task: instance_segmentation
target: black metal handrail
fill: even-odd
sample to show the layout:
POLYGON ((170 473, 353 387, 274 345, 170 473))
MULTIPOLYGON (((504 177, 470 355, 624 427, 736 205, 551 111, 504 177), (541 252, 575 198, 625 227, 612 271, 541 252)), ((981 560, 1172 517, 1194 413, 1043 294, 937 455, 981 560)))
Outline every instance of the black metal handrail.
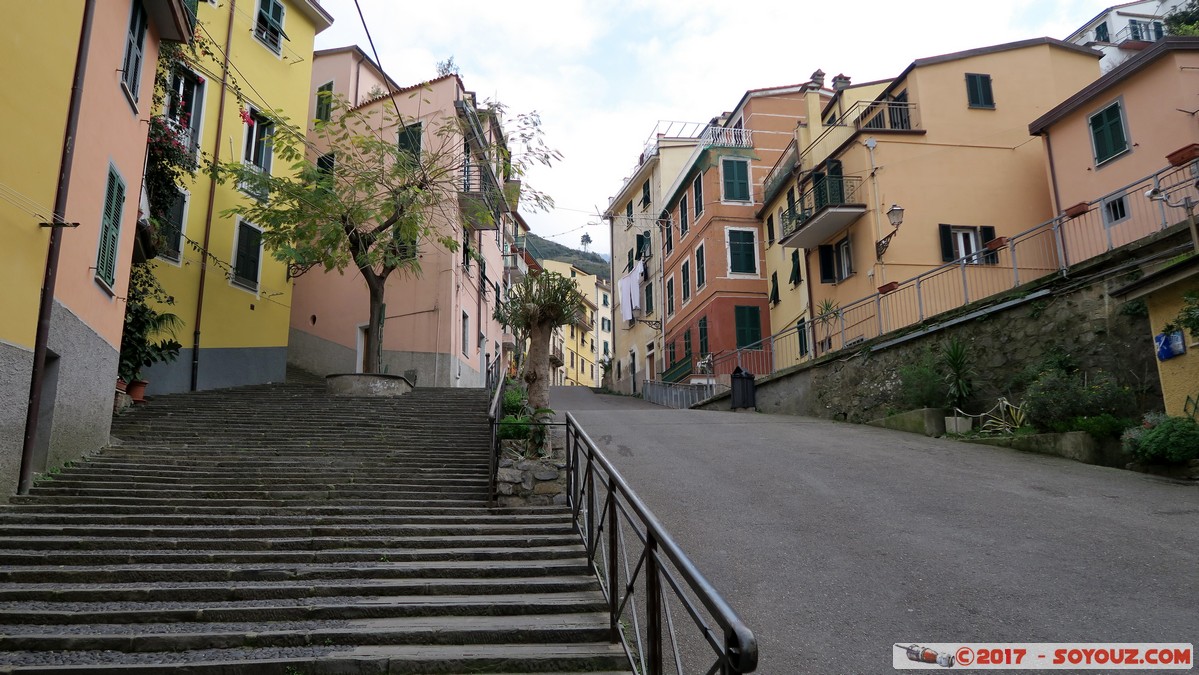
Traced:
POLYGON ((571 413, 566 413, 567 490, 576 532, 580 535, 608 603, 612 641, 621 643, 636 671, 648 675, 660 675, 669 669, 679 675, 688 672, 728 675, 754 672, 758 658, 756 638, 632 489, 599 450, 571 413), (696 635, 683 635, 687 643, 681 646, 675 627, 672 605, 681 605, 716 658, 711 664, 695 649, 696 635), (640 542, 631 548, 625 540, 627 530, 640 542), (629 552, 636 554, 640 551, 634 565, 629 565, 629 552), (684 667, 695 663, 699 670, 684 667))

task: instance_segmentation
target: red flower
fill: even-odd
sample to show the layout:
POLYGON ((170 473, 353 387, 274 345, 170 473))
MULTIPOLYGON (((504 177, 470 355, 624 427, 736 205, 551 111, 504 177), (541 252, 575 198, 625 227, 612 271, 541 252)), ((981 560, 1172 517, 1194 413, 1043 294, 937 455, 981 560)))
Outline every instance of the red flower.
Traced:
POLYGON ((205 79, 202 77, 197 77, 197 83, 203 85, 201 84, 205 84, 205 79))
POLYGON ((254 125, 254 120, 250 112, 244 108, 239 108, 239 114, 241 118, 246 125, 254 125))

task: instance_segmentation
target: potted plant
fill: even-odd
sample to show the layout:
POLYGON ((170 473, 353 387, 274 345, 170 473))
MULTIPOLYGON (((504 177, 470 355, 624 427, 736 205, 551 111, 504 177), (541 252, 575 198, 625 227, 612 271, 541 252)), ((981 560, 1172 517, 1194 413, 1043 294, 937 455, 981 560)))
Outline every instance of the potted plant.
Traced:
POLYGON ((973 379, 975 372, 971 364, 969 345, 955 336, 942 345, 941 359, 945 374, 947 402, 952 409, 950 414, 945 419, 947 433, 966 433, 972 429, 972 419, 959 414, 973 392, 973 379))
POLYGON ((158 311, 154 305, 173 305, 173 299, 162 290, 148 262, 134 264, 131 271, 119 360, 118 377, 128 383, 127 393, 136 402, 144 402, 144 393, 147 382, 141 378, 141 369, 158 362, 173 362, 177 357, 182 346, 174 337, 174 333, 182 324, 180 318, 171 313, 158 311))

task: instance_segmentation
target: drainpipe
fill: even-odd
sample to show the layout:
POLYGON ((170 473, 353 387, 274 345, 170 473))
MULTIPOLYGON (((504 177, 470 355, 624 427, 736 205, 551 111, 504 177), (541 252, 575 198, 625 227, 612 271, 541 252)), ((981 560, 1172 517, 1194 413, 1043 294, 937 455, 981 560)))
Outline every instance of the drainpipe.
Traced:
MULTIPOLYGON (((870 177, 872 185, 873 201, 873 219, 876 232, 875 241, 882 240, 880 214, 881 208, 877 177, 877 166, 874 152, 877 142, 872 136, 862 143, 867 147, 869 154, 871 169, 870 177)), ((885 264, 880 260, 876 260, 875 266, 878 271, 878 275, 874 285, 880 285, 886 282, 885 275, 885 264)))
POLYGON ((1054 216, 1061 214, 1060 199, 1058 183, 1057 179, 1053 152, 1051 144, 1050 136, 1047 132, 1042 134, 1047 152, 1048 161, 1053 192, 1054 208, 1054 216))
MULTIPOLYGON (((215 174, 210 177, 210 186, 206 210, 203 241, 201 255, 202 259, 197 294, 197 305, 193 325, 194 330, 193 337, 190 391, 198 391, 199 361, 201 338, 201 330, 210 238, 217 181, 215 174)), ((213 165, 220 163, 221 140, 223 129, 224 111, 228 88, 228 79, 231 42, 235 12, 236 0, 229 0, 229 21, 224 49, 224 58, 222 67, 221 86, 218 107, 217 127, 213 155, 213 165)))
POLYGON ((73 163, 73 151, 78 128, 89 45, 96 0, 85 0, 84 9, 61 154, 59 178, 56 191, 49 242, 35 336, 34 355, 19 473, 18 494, 27 494, 32 483, 34 446, 37 437, 38 423, 58 265, 61 247, 61 239, 73 163))

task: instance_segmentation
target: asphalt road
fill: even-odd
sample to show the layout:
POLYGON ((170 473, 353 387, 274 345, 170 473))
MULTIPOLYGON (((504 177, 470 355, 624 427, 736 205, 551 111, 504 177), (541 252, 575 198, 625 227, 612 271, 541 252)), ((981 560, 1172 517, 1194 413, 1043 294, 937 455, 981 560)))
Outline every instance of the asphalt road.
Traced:
POLYGON ((760 674, 890 673, 895 643, 965 642, 1199 642, 1199 487, 1067 460, 818 419, 745 413, 667 410, 629 397, 598 395, 585 388, 560 387, 550 392, 554 410, 570 411, 759 638, 760 674))

